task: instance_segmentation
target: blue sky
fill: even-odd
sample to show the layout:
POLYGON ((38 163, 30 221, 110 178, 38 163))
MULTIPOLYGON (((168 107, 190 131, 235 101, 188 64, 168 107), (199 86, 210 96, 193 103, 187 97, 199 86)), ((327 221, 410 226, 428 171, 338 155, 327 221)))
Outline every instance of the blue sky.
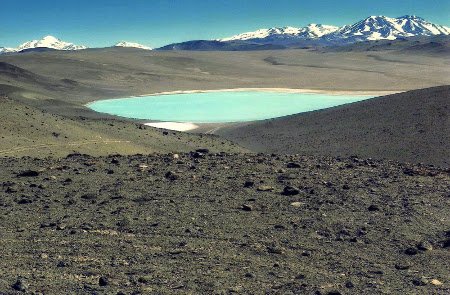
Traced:
POLYGON ((48 35, 53 35, 63 40, 94 47, 108 46, 120 40, 133 41, 156 47, 175 42, 197 39, 213 39, 262 28, 277 26, 302 26, 312 23, 338 25, 351 24, 370 15, 384 15, 394 17, 409 14, 417 15, 435 23, 450 26, 450 0, 444 0, 350 0, 346 1, 330 0, 310 0, 306 1, 298 0, 156 0, 78 0, 74 1, 46 0, 29 0, 13 1, 1 0, 0 7, 2 13, 0 20, 0 46, 15 47, 20 43, 48 35))

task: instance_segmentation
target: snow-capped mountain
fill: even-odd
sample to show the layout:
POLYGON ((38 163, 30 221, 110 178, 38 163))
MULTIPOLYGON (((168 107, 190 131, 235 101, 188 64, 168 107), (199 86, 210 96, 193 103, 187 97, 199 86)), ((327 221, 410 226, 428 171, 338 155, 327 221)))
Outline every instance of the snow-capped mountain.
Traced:
POLYGON ((59 50, 80 50, 88 48, 85 46, 79 45, 75 45, 75 44, 63 41, 55 37, 51 36, 47 36, 39 40, 35 40, 24 43, 17 48, 18 52, 26 49, 41 48, 49 48, 59 50))
POLYGON ((329 34, 338 30, 340 28, 335 26, 316 24, 311 24, 303 28, 289 27, 262 29, 256 31, 239 34, 228 38, 218 39, 218 41, 226 42, 226 41, 249 40, 271 38, 297 38, 310 39, 319 38, 324 35, 329 34))
POLYGON ((16 49, 12 48, 0 47, 0 54, 5 53, 17 52, 16 51, 16 49))
POLYGON ((47 48, 57 50, 80 50, 85 49, 88 47, 80 45, 76 45, 72 43, 66 42, 52 36, 47 36, 39 40, 34 40, 26 42, 20 45, 16 48, 6 48, 0 47, 0 53, 20 52, 25 50, 29 50, 37 48, 47 48))
POLYGON ((146 50, 152 50, 152 48, 138 43, 122 41, 114 45, 114 47, 119 47, 136 48, 146 50))
POLYGON ((371 16, 363 20, 352 25, 342 27, 342 28, 335 32, 326 36, 327 39, 331 39, 349 42, 384 40, 395 40, 399 38, 404 38, 422 36, 445 35, 450 35, 450 28, 434 24, 416 16, 404 16, 396 18, 392 18, 384 16, 371 16))
POLYGON ((255 42, 261 44, 275 44, 273 43, 287 45, 296 41, 309 41, 324 45, 333 44, 345 44, 363 41, 386 40, 394 40, 400 38, 441 35, 450 35, 450 28, 432 23, 419 17, 406 15, 398 18, 392 18, 384 16, 371 16, 352 25, 347 25, 342 27, 338 27, 329 25, 311 24, 304 28, 289 27, 262 29, 253 32, 249 32, 222 39, 214 40, 224 42, 238 41, 255 42))

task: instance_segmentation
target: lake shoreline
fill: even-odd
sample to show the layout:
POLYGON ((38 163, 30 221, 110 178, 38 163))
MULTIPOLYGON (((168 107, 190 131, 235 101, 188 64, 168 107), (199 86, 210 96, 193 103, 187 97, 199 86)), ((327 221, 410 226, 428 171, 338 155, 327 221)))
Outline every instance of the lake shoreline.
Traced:
MULTIPOLYGON (((329 96, 338 99, 341 97, 347 99, 353 97, 366 97, 369 99, 381 94, 380 92, 366 91, 333 91, 333 92, 321 90, 303 89, 279 88, 236 88, 232 89, 204 90, 171 91, 163 92, 146 95, 142 95, 124 98, 115 98, 95 101, 85 105, 89 108, 98 112, 113 114, 107 111, 98 110, 93 106, 97 103, 108 103, 119 100, 125 101, 131 99, 149 99, 153 97, 176 96, 199 94, 230 93, 244 93, 246 92, 277 95, 277 94, 296 95, 329 96)), ((246 120, 236 120, 232 119, 225 121, 218 121, 216 122, 188 120, 181 118, 158 118, 158 116, 146 118, 138 117, 136 119, 141 120, 144 125, 157 128, 186 132, 193 131, 197 132, 204 129, 204 125, 213 124, 213 129, 207 129, 207 133, 213 133, 222 127, 227 124, 232 124, 250 122, 279 117, 287 115, 291 115, 291 113, 282 114, 282 113, 269 118, 249 118, 246 120)), ((317 110, 321 108, 306 110, 298 110, 299 113, 317 110)), ((117 113, 115 115, 131 118, 117 113)), ((264 104, 264 98, 261 98, 261 104, 264 104)), ((334 105, 324 107, 326 108, 336 106, 334 105)), ((258 101, 253 102, 258 104, 258 101)))

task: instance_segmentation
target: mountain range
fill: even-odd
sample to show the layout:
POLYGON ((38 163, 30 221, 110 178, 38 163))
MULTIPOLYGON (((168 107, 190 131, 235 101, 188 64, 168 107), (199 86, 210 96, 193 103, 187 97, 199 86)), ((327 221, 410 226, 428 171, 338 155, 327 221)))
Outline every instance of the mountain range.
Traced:
MULTIPOLYGON (((34 51, 59 50, 64 51, 70 51, 88 49, 88 47, 83 45, 75 45, 75 44, 63 41, 53 36, 46 36, 39 40, 34 40, 26 42, 20 45, 16 48, 12 48, 0 47, 0 54, 4 53, 27 52, 34 51)), ((149 47, 138 43, 129 42, 125 41, 121 41, 110 47, 119 47, 136 48, 146 50, 153 50, 149 47)))
MULTIPOLYGON (((197 40, 171 44, 158 49, 161 50, 250 50, 296 48, 312 46, 339 46, 368 41, 393 40, 405 39, 414 37, 445 36, 450 35, 450 28, 432 23, 420 17, 412 15, 406 15, 396 18, 392 18, 384 16, 371 16, 352 25, 347 25, 340 27, 330 25, 314 24, 299 28, 295 27, 277 27, 238 34, 230 37, 212 40, 197 40)), ((0 53, 7 53, 52 50, 80 50, 85 49, 89 47, 62 41, 52 36, 47 36, 42 39, 26 42, 16 48, 10 48, 0 47, 0 53)), ((137 43, 122 41, 111 47, 124 47, 151 50, 150 47, 137 43)))
POLYGON ((275 47, 293 48, 305 46, 327 46, 346 45, 358 42, 369 41, 390 40, 407 39, 405 38, 444 35, 450 35, 450 28, 432 23, 418 16, 405 15, 397 18, 392 18, 384 16, 371 16, 352 25, 347 25, 340 27, 328 25, 316 24, 311 24, 303 28, 289 27, 278 27, 267 29, 260 29, 252 32, 248 32, 225 38, 213 40, 208 40, 190 41, 172 44, 165 46, 159 49, 166 50, 212 50, 212 48, 235 50, 246 49, 253 46, 260 48, 266 46, 275 47))

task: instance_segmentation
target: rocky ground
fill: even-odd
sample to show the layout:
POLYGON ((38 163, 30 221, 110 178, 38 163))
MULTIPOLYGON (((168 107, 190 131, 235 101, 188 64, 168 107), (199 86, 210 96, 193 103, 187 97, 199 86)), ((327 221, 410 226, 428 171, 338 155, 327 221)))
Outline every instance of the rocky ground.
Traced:
POLYGON ((0 290, 0 294, 26 293, 31 294, 262 294, 450 294, 450 260, 450 171, 432 167, 366 159, 234 154, 215 154, 201 150, 188 154, 178 154, 94 157, 76 154, 60 159, 0 158, 0 290))

